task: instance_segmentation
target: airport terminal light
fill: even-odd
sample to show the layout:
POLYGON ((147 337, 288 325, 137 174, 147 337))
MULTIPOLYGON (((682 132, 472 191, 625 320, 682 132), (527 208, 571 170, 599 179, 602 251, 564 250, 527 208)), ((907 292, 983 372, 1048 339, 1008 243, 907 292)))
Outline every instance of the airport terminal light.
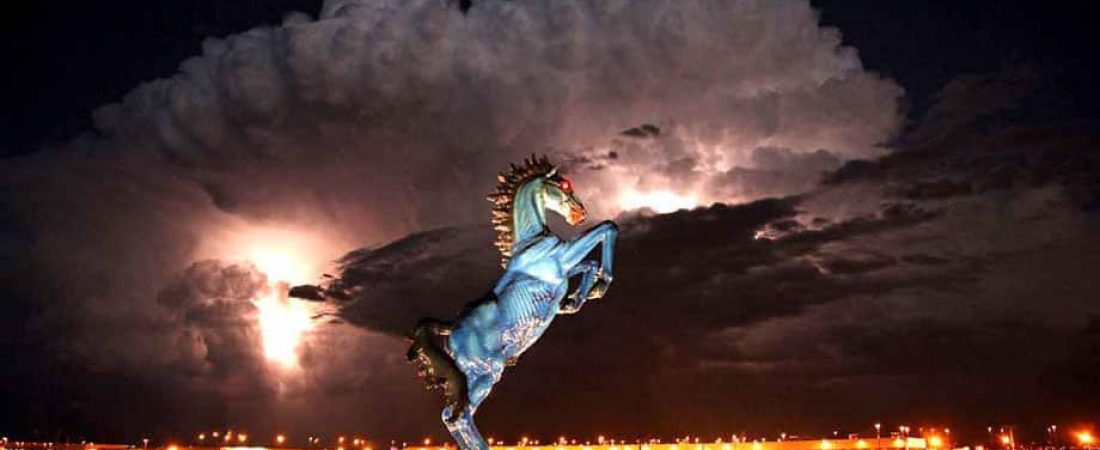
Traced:
POLYGON ((1085 430, 1080 432, 1076 433, 1076 437, 1081 446, 1087 448, 1091 447, 1095 443, 1096 439, 1090 431, 1085 430))

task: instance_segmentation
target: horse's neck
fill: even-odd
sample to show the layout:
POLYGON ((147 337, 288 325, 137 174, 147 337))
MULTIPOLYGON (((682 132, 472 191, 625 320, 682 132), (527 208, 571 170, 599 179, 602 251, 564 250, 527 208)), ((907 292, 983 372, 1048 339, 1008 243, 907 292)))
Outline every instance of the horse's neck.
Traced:
POLYGON ((531 239, 543 235, 547 230, 543 201, 538 194, 541 185, 540 181, 536 180, 526 184, 520 188, 515 198, 513 208, 514 215, 513 236, 514 247, 519 247, 531 239))

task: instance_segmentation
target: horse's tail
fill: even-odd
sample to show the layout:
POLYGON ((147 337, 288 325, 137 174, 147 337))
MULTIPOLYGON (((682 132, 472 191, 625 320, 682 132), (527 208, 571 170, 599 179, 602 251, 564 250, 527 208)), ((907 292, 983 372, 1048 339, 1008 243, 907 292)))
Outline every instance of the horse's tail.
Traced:
POLYGON ((417 372, 429 390, 440 389, 444 397, 447 406, 451 407, 451 420, 458 418, 460 413, 468 406, 467 383, 465 374, 460 370, 455 361, 441 346, 439 336, 449 335, 452 327, 449 323, 429 318, 419 320, 411 335, 412 343, 407 353, 407 359, 417 367, 417 372))

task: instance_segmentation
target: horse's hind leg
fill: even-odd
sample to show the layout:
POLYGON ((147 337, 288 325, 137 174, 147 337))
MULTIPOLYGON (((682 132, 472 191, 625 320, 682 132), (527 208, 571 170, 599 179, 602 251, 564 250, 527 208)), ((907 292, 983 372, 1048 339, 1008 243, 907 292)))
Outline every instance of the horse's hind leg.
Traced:
POLYGON ((413 342, 407 353, 407 358, 417 366, 418 373, 425 383, 428 389, 442 389, 446 404, 454 411, 464 411, 468 403, 467 386, 466 378, 453 359, 442 347, 439 343, 439 336, 450 334, 451 328, 450 324, 433 319, 422 319, 415 328, 412 337, 413 342))
POLYGON ((470 395, 468 406, 461 410, 456 410, 449 406, 443 410, 442 415, 444 423, 455 440, 461 450, 488 450, 488 445, 482 437, 474 422, 473 417, 480 404, 488 395, 492 387, 499 378, 488 374, 474 374, 468 377, 469 381, 468 391, 470 395))
POLYGON ((489 446, 479 432, 473 420, 473 415, 470 408, 464 408, 457 413, 449 406, 442 411, 442 416, 444 423, 455 440, 460 450, 489 450, 489 446))

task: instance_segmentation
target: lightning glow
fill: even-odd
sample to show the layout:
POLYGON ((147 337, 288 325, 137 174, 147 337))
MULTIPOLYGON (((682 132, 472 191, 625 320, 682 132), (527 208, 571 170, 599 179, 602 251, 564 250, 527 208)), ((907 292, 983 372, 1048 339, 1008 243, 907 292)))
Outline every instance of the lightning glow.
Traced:
POLYGON ((305 336, 315 326, 312 317, 318 313, 314 304, 286 297, 290 286, 315 281, 324 269, 324 262, 340 251, 334 245, 335 239, 317 230, 289 227, 240 226, 224 228, 209 236, 203 253, 220 259, 248 262, 267 277, 268 288, 252 301, 257 310, 257 324, 260 331, 263 355, 271 364, 287 369, 298 368, 298 354, 305 336))
POLYGON ((620 198, 620 204, 624 210, 629 210, 643 208, 649 208, 658 213, 667 213, 682 209, 690 209, 698 205, 698 200, 693 194, 681 194, 671 190, 658 190, 643 192, 633 190, 629 190, 624 192, 620 198))
POLYGON ((259 312, 258 316, 265 356, 270 361, 280 364, 285 367, 296 367, 298 363, 298 349, 301 343, 303 335, 312 328, 311 312, 309 308, 301 302, 287 298, 284 290, 276 290, 271 294, 253 302, 259 312))
POLYGON ((281 247, 273 244, 269 246, 256 246, 249 251, 249 261, 267 276, 272 286, 271 293, 253 302, 259 311, 258 318, 262 338, 264 354, 268 360, 289 368, 298 366, 298 351, 304 334, 312 328, 312 310, 302 302, 290 299, 286 295, 290 283, 299 283, 310 279, 310 267, 289 247, 281 247))

